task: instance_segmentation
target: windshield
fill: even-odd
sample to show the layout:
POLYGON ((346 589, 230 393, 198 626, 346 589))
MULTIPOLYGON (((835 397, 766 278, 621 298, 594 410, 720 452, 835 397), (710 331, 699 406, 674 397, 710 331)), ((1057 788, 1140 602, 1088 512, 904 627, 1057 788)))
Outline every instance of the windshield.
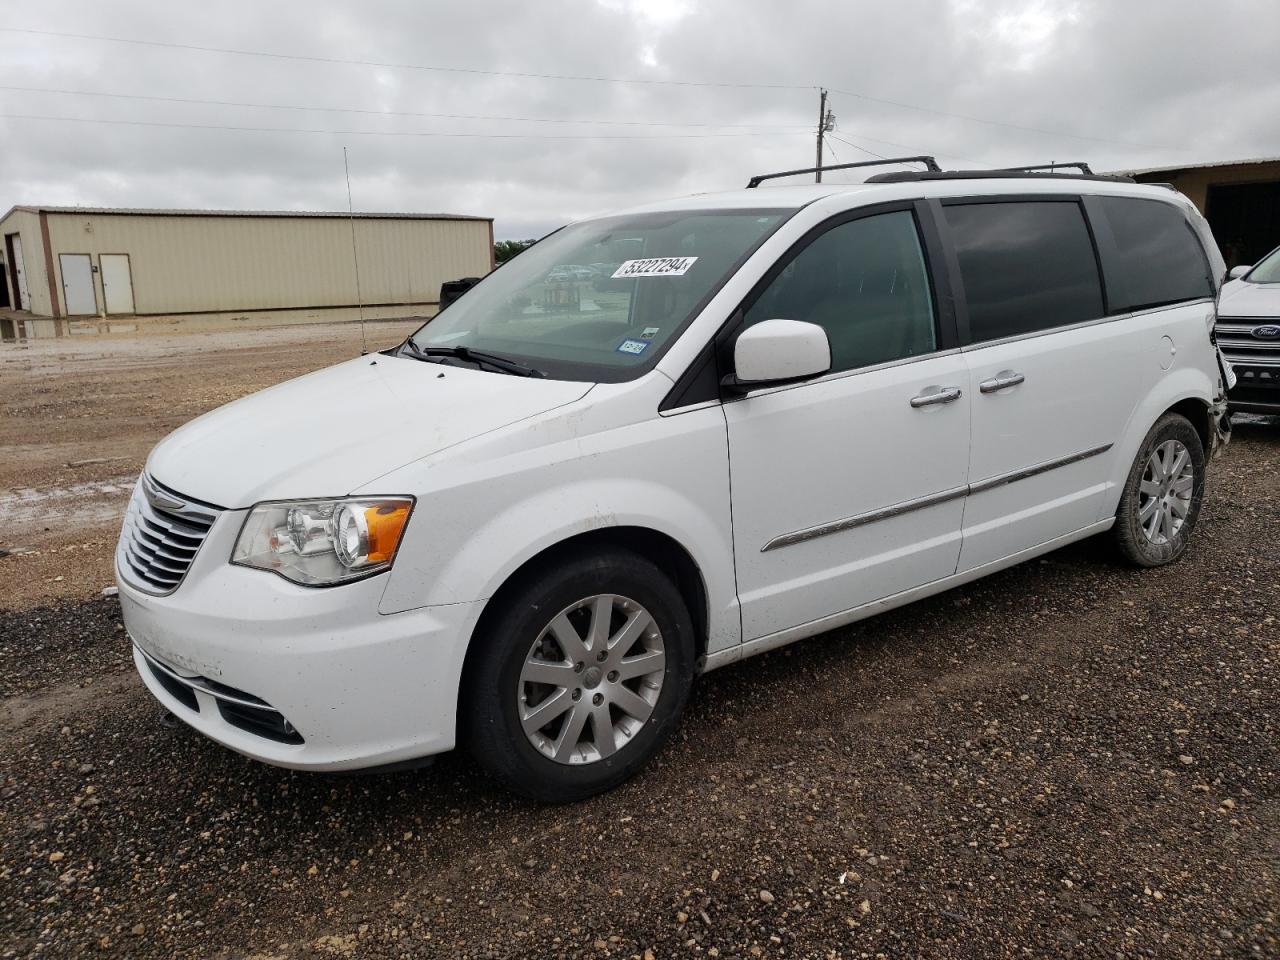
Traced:
POLYGON ((416 332, 411 339, 418 348, 464 348, 501 355, 560 379, 618 381, 630 379, 648 367, 745 259, 792 211, 766 210, 733 210, 653 213, 592 220, 565 227, 506 263, 416 332))
POLYGON ((1251 271, 1246 275, 1245 279, 1254 283, 1280 283, 1280 248, 1277 248, 1257 263, 1251 271))

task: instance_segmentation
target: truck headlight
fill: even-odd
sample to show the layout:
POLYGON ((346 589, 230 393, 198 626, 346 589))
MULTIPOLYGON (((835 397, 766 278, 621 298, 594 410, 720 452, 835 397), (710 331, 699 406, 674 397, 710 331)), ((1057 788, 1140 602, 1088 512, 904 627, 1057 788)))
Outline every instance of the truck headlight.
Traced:
POLYGON ((413 497, 360 497, 331 500, 262 503, 252 508, 239 534, 231 560, 233 564, 272 571, 294 582, 312 586, 326 586, 358 579, 390 568, 414 504, 413 497))

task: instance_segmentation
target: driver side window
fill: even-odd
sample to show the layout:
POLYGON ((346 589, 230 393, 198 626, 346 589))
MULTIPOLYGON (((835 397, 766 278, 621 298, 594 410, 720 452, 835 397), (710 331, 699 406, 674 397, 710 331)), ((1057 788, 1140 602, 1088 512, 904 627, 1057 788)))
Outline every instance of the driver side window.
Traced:
POLYGON ((858 368, 933 352, 938 342, 930 287, 914 217, 909 211, 897 211, 857 219, 835 226, 809 244, 780 272, 745 314, 745 326, 775 317, 814 323, 825 328, 831 345, 832 372, 858 368))

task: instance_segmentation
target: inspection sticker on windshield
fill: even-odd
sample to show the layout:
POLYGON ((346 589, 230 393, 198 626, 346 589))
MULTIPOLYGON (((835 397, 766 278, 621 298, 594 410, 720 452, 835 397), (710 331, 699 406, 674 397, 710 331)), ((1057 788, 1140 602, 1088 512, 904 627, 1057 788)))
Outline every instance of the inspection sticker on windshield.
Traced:
POLYGON ((623 261, 610 278, 623 278, 669 276, 683 276, 699 257, 690 257, 656 258, 623 261))
POLYGON ((641 340, 630 339, 626 339, 616 348, 616 352, 633 355, 640 355, 650 346, 650 342, 641 340))

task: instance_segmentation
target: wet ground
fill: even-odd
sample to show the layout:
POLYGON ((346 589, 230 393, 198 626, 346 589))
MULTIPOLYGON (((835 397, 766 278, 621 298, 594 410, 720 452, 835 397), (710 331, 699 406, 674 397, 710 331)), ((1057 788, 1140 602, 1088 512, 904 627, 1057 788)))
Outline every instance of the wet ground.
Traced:
MULTIPOLYGON (((175 427, 221 404, 280 381, 358 355, 361 341, 356 324, 328 324, 143 337, 79 337, 0 345, 0 573, 0 607, 21 606, 52 599, 93 596, 112 582, 110 560, 129 493, 151 447, 175 427)), ((368 322, 365 333, 371 350, 397 343, 421 321, 368 322)))
POLYGON ((1258 418, 1242 424, 1225 458, 1214 464, 1193 550, 1172 568, 1138 572, 1117 562, 1104 539, 1092 540, 902 610, 724 669, 701 681, 678 736, 650 770, 610 795, 563 808, 535 807, 492 788, 464 756, 447 756, 427 771, 334 778, 275 770, 233 755, 170 721, 131 674, 116 600, 96 595, 108 581, 115 528, 92 511, 122 502, 120 491, 158 435, 210 406, 293 373, 351 356, 350 340, 325 335, 311 342, 215 343, 194 354, 41 360, 22 371, 0 349, 0 447, 0 545, 17 529, 29 550, 0 561, 0 956, 239 957, 1280 957, 1280 439, 1280 425, 1258 418))

